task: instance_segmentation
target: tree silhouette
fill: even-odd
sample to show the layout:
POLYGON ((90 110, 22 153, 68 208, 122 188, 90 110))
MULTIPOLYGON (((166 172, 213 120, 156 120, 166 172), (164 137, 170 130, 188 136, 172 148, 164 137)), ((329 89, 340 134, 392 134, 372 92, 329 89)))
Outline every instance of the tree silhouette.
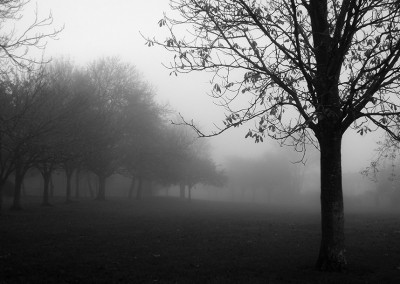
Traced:
POLYGON ((48 204, 49 186, 52 172, 57 168, 61 167, 65 170, 67 179, 66 186, 66 202, 71 201, 71 176, 81 162, 84 154, 89 150, 85 149, 82 137, 86 130, 84 127, 88 120, 87 111, 90 106, 90 99, 89 95, 92 91, 86 74, 80 70, 69 60, 61 57, 45 67, 45 83, 42 92, 47 93, 48 99, 39 112, 40 117, 47 117, 54 123, 53 130, 42 137, 38 143, 39 152, 40 156, 35 166, 40 170, 44 180, 44 205, 48 204))
POLYGON ((52 98, 47 92, 43 92, 44 80, 44 76, 43 72, 18 73, 12 74, 8 79, 3 81, 3 84, 7 84, 7 91, 3 94, 2 101, 6 103, 1 106, 2 114, 2 122, 0 126, 1 141, 0 145, 1 151, 1 180, 0 184, 6 180, 12 172, 14 174, 15 182, 13 209, 21 209, 20 199, 22 182, 27 171, 39 158, 42 151, 42 142, 47 135, 56 127, 57 118, 61 117, 64 113, 55 110, 52 98))
MULTIPOLYGON (((16 117, 21 117, 22 113, 16 115, 15 110, 15 104, 23 105, 18 99, 9 100, 14 90, 10 90, 10 82, 17 80, 20 74, 15 70, 32 72, 37 66, 41 67, 44 62, 43 58, 36 59, 29 54, 32 49, 39 49, 44 50, 47 40, 54 38, 60 33, 61 29, 47 30, 52 24, 53 19, 51 15, 43 19, 38 18, 36 13, 33 21, 25 28, 15 28, 22 17, 23 8, 30 2, 26 0, 5 0, 0 2, 0 78, 0 82, 1 86, 0 97, 2 111, 0 113, 0 211, 2 202, 2 188, 10 174, 15 170, 15 155, 11 154, 13 151, 9 149, 7 145, 10 141, 7 124, 12 120, 17 120, 16 117), (12 112, 13 118, 7 116, 12 112)), ((29 111, 29 104, 25 104, 23 112, 29 111)))
POLYGON ((292 0, 288 1, 278 0, 257 1, 243 0, 172 0, 170 6, 180 15, 173 18, 165 17, 158 22, 159 26, 167 28, 170 34, 165 40, 147 39, 146 44, 163 46, 175 55, 170 67, 172 74, 200 71, 214 72, 212 91, 214 97, 228 112, 223 126, 211 134, 203 133, 191 122, 186 123, 194 127, 202 137, 215 135, 253 119, 257 119, 256 127, 248 132, 246 136, 254 138, 256 142, 261 142, 266 135, 286 145, 291 145, 301 152, 308 142, 320 148, 321 186, 321 206, 322 236, 316 268, 323 270, 340 271, 346 267, 344 239, 344 212, 342 186, 341 153, 342 135, 350 128, 355 128, 361 135, 377 128, 382 128, 393 137, 398 138, 399 108, 400 6, 396 0, 292 0))
POLYGON ((0 63, 1 61, 0 73, 8 73, 12 68, 16 68, 26 70, 32 70, 37 66, 47 62, 42 58, 35 58, 30 53, 33 49, 40 50, 44 50, 48 39, 54 39, 61 32, 63 28, 52 28, 53 19, 51 14, 43 18, 39 18, 36 10, 33 20, 26 27, 22 27, 21 20, 24 16, 23 13, 30 0, 2 0, 0 3, 0 63))

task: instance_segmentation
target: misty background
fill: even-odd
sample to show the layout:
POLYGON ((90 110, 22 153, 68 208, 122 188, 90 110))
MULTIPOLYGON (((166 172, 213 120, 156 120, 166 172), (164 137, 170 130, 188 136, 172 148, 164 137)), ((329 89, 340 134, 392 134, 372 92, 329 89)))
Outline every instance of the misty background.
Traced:
MULTIPOLYGON (((45 59, 67 58, 80 67, 99 58, 117 56, 122 61, 134 65, 148 84, 153 88, 156 95, 155 99, 161 104, 167 104, 174 112, 179 113, 188 121, 193 120, 206 133, 211 133, 224 119, 224 111, 208 95, 212 87, 210 83, 211 74, 199 73, 172 75, 162 64, 168 65, 173 56, 164 49, 146 46, 143 36, 162 38, 166 36, 167 31, 159 27, 158 22, 165 13, 172 16, 167 1, 152 0, 140 1, 118 0, 120 1, 90 0, 80 1, 78 6, 74 1, 60 0, 38 0, 27 5, 24 10, 24 18, 17 24, 24 27, 32 21, 36 10, 39 18, 44 17, 51 13, 54 20, 53 27, 64 27, 57 39, 48 41, 44 54, 45 59)), ((218 136, 207 139, 210 146, 211 156, 220 169, 224 170, 229 180, 222 189, 215 190, 199 185, 193 194, 193 198, 206 198, 222 200, 270 202, 274 201, 289 202, 296 195, 297 200, 312 201, 317 207, 319 196, 319 156, 316 150, 310 146, 302 163, 302 153, 296 153, 291 147, 280 147, 276 141, 266 138, 263 143, 255 143, 251 138, 245 139, 245 135, 252 123, 227 131, 218 136), (266 183, 271 188, 264 188, 266 183)), ((375 194, 379 186, 360 174, 376 156, 377 142, 383 138, 382 133, 378 131, 362 136, 352 131, 347 131, 343 138, 342 159, 344 192, 349 204, 353 203, 352 197, 363 196, 367 205, 376 202, 375 194)), ((108 184, 112 188, 114 182, 119 189, 127 186, 129 182, 114 176, 108 184)), ((40 184, 26 182, 33 188, 37 188, 39 195, 40 184)), ((120 194, 113 190, 110 194, 120 194)), ((38 50, 36 56, 42 56, 38 50)), ((176 115, 174 120, 180 122, 176 115)), ((173 190, 167 194, 175 194, 173 190)))

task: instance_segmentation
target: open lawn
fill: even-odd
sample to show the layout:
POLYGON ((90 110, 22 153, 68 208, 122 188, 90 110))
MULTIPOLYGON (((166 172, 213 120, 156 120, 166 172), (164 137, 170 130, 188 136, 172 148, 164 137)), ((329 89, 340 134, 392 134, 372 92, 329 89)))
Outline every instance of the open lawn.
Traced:
POLYGON ((313 266, 317 257, 320 233, 319 214, 315 211, 300 212, 292 208, 270 208, 265 205, 246 205, 198 201, 188 202, 171 199, 156 198, 139 202, 114 199, 104 202, 87 200, 68 204, 56 201, 52 207, 41 207, 39 200, 26 202, 24 210, 16 212, 4 210, 0 218, 0 283, 400 283, 400 216, 393 213, 350 213, 346 215, 346 238, 349 268, 345 273, 322 273, 314 270, 313 266))

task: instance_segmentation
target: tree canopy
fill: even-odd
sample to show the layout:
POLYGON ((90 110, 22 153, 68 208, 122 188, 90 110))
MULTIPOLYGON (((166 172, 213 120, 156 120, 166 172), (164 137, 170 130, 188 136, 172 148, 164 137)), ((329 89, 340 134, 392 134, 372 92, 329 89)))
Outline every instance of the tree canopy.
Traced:
POLYGON ((211 89, 214 99, 224 107, 227 114, 222 126, 211 134, 201 132, 193 123, 187 122, 202 136, 216 135, 232 127, 236 127, 250 120, 256 120, 256 126, 247 132, 246 137, 252 137, 259 143, 267 136, 277 139, 283 144, 295 146, 297 150, 303 151, 307 142, 317 146, 321 152, 321 194, 322 238, 317 267, 323 270, 342 270, 346 265, 344 245, 344 218, 341 164, 341 139, 347 129, 354 128, 362 135, 379 127, 395 138, 399 138, 399 108, 400 4, 394 0, 308 0, 268 0, 264 1, 250 0, 172 0, 170 5, 176 16, 162 18, 158 24, 168 30, 169 35, 163 40, 146 38, 147 46, 160 45, 175 54, 169 67, 172 74, 185 73, 195 71, 208 71, 214 73, 211 89))
POLYGON ((168 28, 172 34, 163 41, 147 38, 147 45, 159 44, 176 54, 170 67, 174 72, 211 71, 216 73, 212 88, 215 99, 227 108, 229 114, 224 122, 225 126, 220 132, 254 118, 259 118, 258 127, 247 134, 258 140, 267 134, 276 139, 315 142, 313 131, 318 133, 319 121, 325 116, 336 116, 343 132, 357 120, 357 124, 353 125, 362 134, 371 130, 365 123, 366 119, 397 137, 398 131, 392 127, 398 124, 397 113, 397 92, 399 85, 399 6, 397 1, 259 1, 234 0, 199 1, 186 0, 182 1, 171 1, 171 8, 179 13, 180 19, 164 17, 158 24, 168 28), (192 26, 192 33, 179 38, 181 26, 192 26), (239 100, 242 95, 250 102, 246 108, 240 102, 236 109, 234 101, 239 100), (336 94, 331 96, 321 95, 322 91, 334 89, 336 94), (324 77, 329 78, 328 82, 322 82, 324 77))

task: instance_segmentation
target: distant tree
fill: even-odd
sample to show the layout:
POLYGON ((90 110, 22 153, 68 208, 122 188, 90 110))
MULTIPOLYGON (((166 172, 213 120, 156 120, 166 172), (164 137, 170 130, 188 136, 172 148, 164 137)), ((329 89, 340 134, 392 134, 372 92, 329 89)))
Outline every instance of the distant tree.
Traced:
POLYGON ((392 205, 397 206, 400 199, 400 190, 399 183, 400 179, 399 168, 400 163, 399 159, 400 155, 400 141, 388 135, 386 135, 383 141, 378 142, 378 147, 375 152, 377 154, 373 158, 369 166, 362 170, 361 173, 375 183, 376 187, 373 193, 376 207, 380 204, 381 199, 385 197, 390 199, 392 205))
POLYGON ((36 165, 42 174, 44 181, 44 204, 48 204, 48 196, 49 184, 52 172, 57 168, 63 168, 66 174, 67 179, 66 188, 66 202, 71 201, 71 181, 72 175, 75 170, 82 161, 82 157, 85 152, 82 136, 86 130, 81 126, 85 125, 87 116, 86 112, 89 106, 91 91, 88 79, 83 72, 79 69, 68 59, 62 58, 55 60, 45 68, 44 86, 42 92, 46 92, 48 96, 47 108, 42 109, 41 116, 47 116, 52 120, 54 125, 53 130, 46 134, 40 141, 40 157, 36 165))
POLYGON ((222 170, 217 168, 217 166, 214 161, 209 158, 200 156, 192 156, 185 165, 186 166, 184 183, 188 190, 188 199, 191 200, 192 196, 192 190, 196 184, 210 185, 211 186, 221 187, 225 184, 226 180, 226 176, 222 170))
POLYGON ((257 157, 253 158, 239 157, 228 157, 226 162, 227 166, 226 172, 228 177, 229 183, 233 188, 239 188, 243 194, 246 192, 251 192, 252 201, 261 200, 257 196, 258 192, 266 194, 267 202, 273 202, 273 195, 282 196, 287 195, 285 196, 293 195, 293 191, 292 184, 293 176, 289 169, 289 163, 281 156, 272 152, 267 152, 257 157))
POLYGON ((36 167, 39 171, 41 174, 43 178, 43 196, 42 205, 45 206, 50 206, 50 200, 49 202, 50 194, 50 185, 52 174, 56 168, 57 164, 57 159, 52 152, 47 152, 42 160, 35 162, 36 167))
POLYGON ((143 181, 159 181, 163 179, 162 177, 164 170, 163 166, 165 153, 163 152, 165 147, 164 132, 165 122, 164 115, 167 109, 155 102, 153 90, 145 83, 138 81, 132 88, 134 93, 127 98, 127 102, 124 110, 126 124, 125 127, 123 143, 121 146, 122 156, 122 173, 131 178, 131 186, 129 190, 129 196, 132 197, 135 185, 137 182, 136 193, 136 198, 141 200, 143 192, 143 181))
MULTIPOLYGON (((400 6, 397 0, 348 0, 344 1, 330 0, 292 0, 288 1, 276 0, 261 1, 245 0, 171 0, 171 8, 180 14, 180 18, 173 19, 165 17, 159 21, 159 25, 168 29, 171 35, 164 40, 147 39, 148 46, 161 45, 176 55, 170 67, 173 74, 195 71, 210 71, 215 73, 212 88, 214 96, 225 108, 228 113, 222 128, 211 135, 215 135, 252 119, 258 119, 257 127, 247 133, 246 137, 253 137, 257 143, 266 135, 302 150, 307 142, 320 148, 322 238, 316 267, 321 270, 340 271, 346 267, 344 239, 344 215, 341 162, 341 143, 343 134, 352 126, 361 134, 371 131, 370 124, 387 131, 392 137, 398 137, 399 112, 400 40, 400 6), (246 97, 239 102, 250 102, 247 106, 237 102, 242 97, 246 97), (188 31, 181 39, 179 33, 183 31, 188 31)), ((209 136, 199 131, 200 136, 209 136)))
MULTIPOLYGON (((99 188, 97 200, 105 200, 105 184, 107 177, 125 167, 132 176, 148 168, 148 155, 154 147, 150 145, 157 139, 153 136, 159 128, 158 121, 158 110, 153 100, 153 94, 140 77, 134 66, 123 62, 117 58, 103 58, 92 63, 88 68, 88 72, 92 85, 96 88, 90 110, 95 119, 88 128, 86 134, 86 143, 91 146, 91 151, 85 158, 85 165, 99 177, 99 188)), ((144 177, 139 174, 139 178, 144 177)))
POLYGON ((179 185, 179 195, 181 199, 186 199, 185 190, 187 183, 186 181, 189 168, 189 164, 194 156, 193 153, 193 146, 195 139, 191 133, 186 129, 172 125, 166 129, 165 138, 165 147, 164 149, 165 159, 164 170, 166 181, 171 184, 175 184, 179 185))
POLYGON ((94 95, 91 99, 90 113, 90 118, 85 134, 85 143, 92 147, 85 157, 85 166, 97 175, 99 182, 99 186, 97 200, 105 200, 106 180, 109 176, 113 174, 119 166, 120 158, 118 148, 119 144, 123 137, 123 120, 120 107, 125 103, 125 87, 123 84, 129 74, 125 66, 119 62, 116 58, 105 58, 94 61, 90 64, 87 71, 89 76, 90 82, 94 87, 94 95))
POLYGON ((179 185, 179 195, 181 199, 186 199, 186 188, 188 193, 188 198, 191 199, 191 189, 197 184, 223 186, 225 179, 223 172, 217 168, 210 156, 210 149, 205 140, 201 140, 195 137, 193 132, 188 128, 173 126, 168 129, 166 144, 164 151, 166 155, 165 161, 168 163, 165 166, 164 172, 169 183, 179 185))

